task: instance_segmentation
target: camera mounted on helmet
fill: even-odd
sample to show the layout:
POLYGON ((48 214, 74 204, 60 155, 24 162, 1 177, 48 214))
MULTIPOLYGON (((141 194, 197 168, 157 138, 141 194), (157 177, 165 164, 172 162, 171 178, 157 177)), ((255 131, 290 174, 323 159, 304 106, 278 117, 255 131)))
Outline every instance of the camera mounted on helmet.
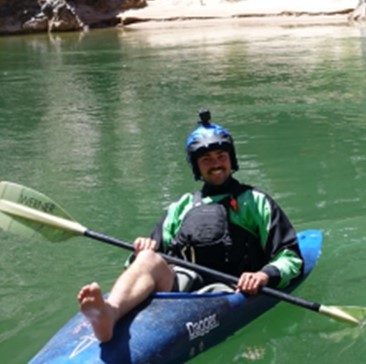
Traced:
POLYGON ((210 125, 211 115, 210 111, 205 109, 203 109, 199 111, 200 122, 199 120, 198 123, 198 124, 202 124, 204 127, 208 127, 210 125))
POLYGON ((187 139, 186 143, 187 161, 191 164, 194 176, 196 180, 199 180, 201 176, 197 163, 198 158, 205 153, 212 150, 221 149, 229 152, 232 170, 237 172, 238 166, 233 139, 228 131, 219 125, 210 123, 211 115, 209 110, 204 109, 199 111, 200 120, 197 122, 200 126, 191 133, 187 139))

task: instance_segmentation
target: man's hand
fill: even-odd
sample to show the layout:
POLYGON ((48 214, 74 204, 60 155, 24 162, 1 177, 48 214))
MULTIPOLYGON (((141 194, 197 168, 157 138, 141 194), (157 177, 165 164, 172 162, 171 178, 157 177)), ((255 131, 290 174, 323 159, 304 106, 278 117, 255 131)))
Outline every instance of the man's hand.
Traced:
POLYGON ((137 255, 140 251, 145 250, 154 250, 154 252, 157 248, 157 242, 154 240, 150 238, 142 237, 138 237, 134 242, 134 246, 135 252, 137 255))
POLYGON ((246 272, 241 275, 237 286, 237 292, 242 291, 245 293, 250 294, 257 294, 260 287, 263 286, 267 285, 269 281, 269 277, 266 273, 259 271, 257 272, 246 272))

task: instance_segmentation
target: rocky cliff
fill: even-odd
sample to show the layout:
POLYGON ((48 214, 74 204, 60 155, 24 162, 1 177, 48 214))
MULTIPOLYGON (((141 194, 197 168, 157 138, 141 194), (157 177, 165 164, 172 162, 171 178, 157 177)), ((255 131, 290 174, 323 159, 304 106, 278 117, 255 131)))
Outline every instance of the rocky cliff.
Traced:
POLYGON ((116 25, 121 21, 118 15, 125 10, 136 8, 141 8, 146 6, 146 0, 74 0, 72 1, 66 0, 0 0, 0 34, 11 34, 60 31, 74 31, 116 25))

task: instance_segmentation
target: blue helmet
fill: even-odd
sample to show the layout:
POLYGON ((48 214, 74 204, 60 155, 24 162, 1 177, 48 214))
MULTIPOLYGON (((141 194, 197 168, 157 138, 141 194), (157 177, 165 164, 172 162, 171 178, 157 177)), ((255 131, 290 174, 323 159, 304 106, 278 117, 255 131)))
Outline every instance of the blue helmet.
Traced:
POLYGON ((231 164, 232 170, 236 171, 238 170, 238 166, 233 139, 228 131, 222 127, 218 125, 210 123, 211 115, 209 110, 203 110, 199 111, 200 121, 197 123, 202 124, 191 133, 187 139, 186 143, 187 161, 191 164, 194 176, 196 180, 199 180, 201 176, 197 163, 197 159, 206 152, 211 150, 220 149, 228 151, 230 155, 231 164))

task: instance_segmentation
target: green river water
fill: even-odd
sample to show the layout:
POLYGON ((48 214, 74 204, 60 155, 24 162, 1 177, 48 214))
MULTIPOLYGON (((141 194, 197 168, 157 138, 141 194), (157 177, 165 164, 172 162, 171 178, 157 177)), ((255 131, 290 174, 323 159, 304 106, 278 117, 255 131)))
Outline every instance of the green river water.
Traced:
MULTIPOLYGON (((323 252, 315 271, 295 293, 299 296, 325 304, 366 306, 366 142, 366 40, 362 28, 341 26, 281 27, 245 27, 234 24, 229 25, 140 30, 117 30, 95 31, 81 36, 77 34, 0 37, 0 179, 19 183, 43 192, 58 202, 81 223, 95 230, 129 241, 140 235, 147 235, 159 219, 164 208, 184 192, 199 189, 183 156, 185 138, 195 126, 198 108, 210 108, 214 120, 229 129, 235 137, 240 167, 237 177, 270 193, 286 211, 298 231, 310 228, 323 230, 324 236, 323 252)), ((128 253, 123 250, 83 238, 76 238, 58 244, 39 239, 31 240, 0 232, 0 361, 6 364, 25 364, 78 310, 76 295, 81 286, 91 281, 98 281, 106 291, 110 289, 128 253)), ((365 328, 351 326, 281 302, 277 307, 254 322, 223 343, 191 361, 191 363, 253 363, 282 364, 365 363, 365 328)))

